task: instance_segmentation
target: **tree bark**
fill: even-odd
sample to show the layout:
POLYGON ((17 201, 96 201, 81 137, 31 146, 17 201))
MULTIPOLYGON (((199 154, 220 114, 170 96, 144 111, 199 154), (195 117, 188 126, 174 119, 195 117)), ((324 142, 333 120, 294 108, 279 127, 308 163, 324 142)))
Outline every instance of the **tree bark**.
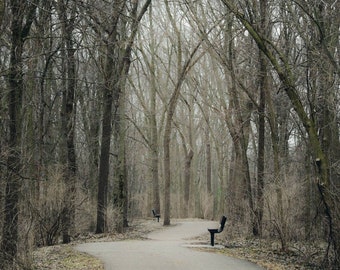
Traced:
POLYGON ((75 52, 73 38, 74 22, 75 18, 76 6, 75 2, 72 3, 70 13, 67 9, 66 3, 62 0, 59 0, 58 5, 60 19, 62 23, 62 30, 64 42, 64 49, 61 54, 64 56, 63 63, 63 72, 62 76, 64 79, 62 92, 63 96, 61 116, 62 119, 61 132, 64 141, 62 145, 66 149, 61 151, 66 154, 62 161, 65 166, 64 178, 66 189, 64 202, 65 202, 64 208, 62 212, 62 223, 63 243, 65 244, 70 242, 72 233, 74 233, 75 226, 74 222, 75 218, 75 203, 76 181, 76 174, 77 170, 74 137, 75 137, 75 123, 76 103, 75 99, 76 81, 76 65, 75 52), (68 19, 68 13, 70 18, 68 19))
POLYGON ((8 142, 9 152, 7 163, 5 198, 4 218, 3 231, 1 243, 0 269, 11 268, 18 254, 17 245, 19 237, 18 227, 19 215, 19 196, 22 180, 20 176, 23 168, 21 158, 22 120, 22 112, 23 102, 22 98, 24 89, 23 76, 23 56, 25 40, 29 34, 35 15, 38 2, 34 0, 30 5, 26 2, 12 0, 9 4, 12 13, 10 34, 11 38, 10 61, 8 75, 8 99, 9 121, 9 138, 8 142))
POLYGON ((283 89, 289 98, 295 111, 296 112, 308 135, 309 144, 311 149, 315 164, 317 177, 316 182, 324 207, 326 215, 328 219, 329 231, 329 241, 333 248, 335 255, 335 264, 338 263, 340 251, 340 223, 336 220, 338 219, 336 211, 338 202, 336 198, 333 197, 330 182, 330 174, 329 159, 323 148, 322 143, 319 139, 318 134, 317 126, 313 117, 309 117, 301 100, 296 87, 292 69, 291 69, 287 59, 280 51, 280 50, 262 36, 254 27, 251 22, 247 20, 245 15, 240 12, 230 1, 226 0, 221 0, 235 15, 247 30, 257 44, 259 48, 266 56, 271 63, 279 78, 283 86, 283 89))
POLYGON ((156 41, 154 29, 153 24, 153 17, 152 19, 153 12, 152 5, 150 5, 150 15, 149 19, 150 21, 152 49, 151 62, 150 67, 151 71, 150 108, 149 122, 150 120, 150 143, 151 163, 152 185, 153 208, 155 209, 156 213, 160 213, 161 208, 160 203, 159 173, 159 145, 157 128, 156 105, 156 92, 157 88, 156 77, 156 54, 155 50, 156 41))
MULTIPOLYGON (((110 149, 111 145, 112 123, 112 110, 113 104, 112 81, 111 83, 112 78, 109 77, 105 78, 105 83, 102 90, 103 92, 103 112, 102 127, 101 142, 99 164, 98 186, 97 199, 97 218, 96 233, 102 233, 106 232, 107 228, 107 213, 108 181, 109 171, 110 149)), ((106 49, 106 57, 105 74, 112 74, 112 67, 114 66, 113 59, 115 50, 111 42, 108 42, 106 49)))
MULTIPOLYGON (((206 177, 207 191, 208 195, 211 195, 212 193, 212 168, 211 151, 210 136, 209 132, 209 128, 207 128, 206 133, 206 177)), ((207 119, 207 124, 209 124, 209 119, 207 119)))
MULTIPOLYGON (((257 170, 257 194, 256 199, 255 218, 253 226, 253 234, 256 236, 262 236, 262 222, 264 207, 264 200, 263 196, 264 186, 264 175, 265 153, 265 116, 266 102, 267 80, 267 65, 265 57, 260 50, 259 53, 259 83, 258 87, 260 92, 258 111, 258 147, 257 170)), ((267 0, 260 0, 260 15, 261 17, 259 30, 265 37, 268 28, 267 23, 267 0)))
MULTIPOLYGON (((250 128, 250 120, 252 105, 251 101, 242 97, 237 90, 237 84, 234 63, 234 45, 230 39, 228 46, 228 67, 225 66, 226 74, 229 72, 231 77, 230 98, 229 112, 233 114, 234 118, 227 115, 225 119, 234 145, 234 159, 232 165, 233 174, 230 174, 231 180, 231 186, 232 190, 237 190, 238 194, 231 194, 231 202, 235 203, 238 199, 247 200, 250 211, 250 220, 253 221, 254 205, 253 194, 250 175, 249 161, 248 160, 247 151, 249 142, 250 128)), ((238 203, 234 210, 236 210, 235 215, 238 216, 241 222, 243 221, 245 212, 242 208, 242 204, 238 203)), ((231 31, 231 27, 227 30, 231 31)))
POLYGON ((190 194, 191 175, 191 167, 192 159, 194 155, 194 153, 192 149, 190 149, 188 153, 187 152, 185 156, 184 175, 184 213, 185 217, 188 217, 188 214, 190 194))
POLYGON ((170 185, 171 181, 170 166, 170 140, 172 124, 172 120, 174 115, 181 88, 187 73, 190 69, 193 58, 201 43, 201 41, 194 49, 182 68, 177 82, 174 91, 171 96, 167 113, 166 122, 164 132, 163 142, 164 154, 164 178, 165 182, 164 197, 164 225, 170 225, 170 185))
POLYGON ((126 46, 122 48, 122 54, 121 63, 119 63, 117 75, 120 75, 117 79, 117 88, 114 89, 113 101, 114 105, 113 119, 114 125, 114 141, 119 142, 116 146, 118 157, 115 169, 117 178, 115 182, 118 183, 118 198, 117 204, 120 210, 120 224, 118 228, 120 230, 128 226, 128 222, 127 218, 128 212, 128 183, 126 163, 126 141, 125 124, 126 120, 125 113, 125 87, 131 63, 131 57, 132 49, 138 30, 139 24, 151 3, 151 0, 147 0, 138 12, 139 0, 134 0, 132 3, 132 8, 130 16, 132 17, 131 29, 126 29, 126 32, 121 34, 126 37, 126 46), (126 33, 132 33, 128 36, 126 33))
MULTIPOLYGON (((194 153, 192 149, 192 144, 190 138, 189 141, 189 150, 186 144, 186 140, 184 135, 179 128, 178 126, 177 128, 179 133, 182 140, 182 143, 184 155, 183 180, 183 194, 184 194, 183 198, 183 202, 182 211, 179 213, 184 217, 188 217, 189 202, 190 196, 191 175, 191 166, 194 153)), ((190 134, 191 130, 189 130, 190 134)))
POLYGON ((124 33, 119 33, 118 24, 121 21, 124 30, 125 22, 121 17, 126 6, 123 1, 118 9, 115 10, 115 22, 108 41, 106 45, 107 47, 107 60, 105 68, 106 82, 104 93, 104 108, 101 152, 99 170, 97 221, 97 233, 106 231, 106 215, 109 167, 109 153, 111 144, 112 126, 111 122, 114 122, 115 136, 115 140, 124 144, 115 146, 118 159, 115 175, 118 176, 116 183, 118 183, 118 191, 117 204, 121 206, 121 210, 119 220, 123 221, 123 227, 127 227, 127 178, 125 158, 125 137, 117 138, 121 135, 124 136, 124 131, 123 129, 125 118, 124 108, 120 108, 122 100, 121 96, 124 89, 131 62, 131 53, 135 38, 137 34, 139 24, 143 16, 149 7, 151 0, 146 1, 138 13, 138 0, 132 0, 132 6, 131 17, 133 18, 130 30, 124 33), (125 38, 124 42, 116 42, 116 38, 125 38))

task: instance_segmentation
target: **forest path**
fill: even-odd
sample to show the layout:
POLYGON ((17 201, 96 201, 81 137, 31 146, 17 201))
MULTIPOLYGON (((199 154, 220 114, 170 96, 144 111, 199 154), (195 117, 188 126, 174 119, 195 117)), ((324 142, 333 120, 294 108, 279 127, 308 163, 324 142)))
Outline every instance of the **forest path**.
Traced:
MULTIPOLYGON (((180 221, 175 224, 158 231, 148 234, 148 240, 131 240, 115 242, 102 242, 81 244, 76 247, 77 250, 88 253, 98 258, 104 262, 105 270, 189 270, 193 269, 198 270, 229 270, 258 270, 263 268, 249 262, 229 257, 224 255, 211 252, 204 252, 188 247, 195 247, 204 248, 204 246, 196 244, 192 238, 203 234, 207 234, 207 239, 211 239, 206 228, 213 228, 217 226, 217 222, 196 220, 194 221, 180 221)), ((211 248, 207 244, 205 248, 211 248)))

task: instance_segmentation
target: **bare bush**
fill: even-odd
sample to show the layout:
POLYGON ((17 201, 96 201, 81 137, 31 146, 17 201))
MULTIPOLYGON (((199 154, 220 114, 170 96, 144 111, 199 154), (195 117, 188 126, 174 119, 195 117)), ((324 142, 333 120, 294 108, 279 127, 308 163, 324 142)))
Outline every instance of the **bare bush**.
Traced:
POLYGON ((62 212, 65 207, 65 201, 64 203, 66 187, 63 178, 63 167, 57 165, 55 166, 50 166, 48 170, 46 181, 40 183, 39 188, 39 198, 31 203, 33 209, 36 222, 37 237, 36 241, 38 245, 52 245, 56 244, 60 235, 61 231, 61 220, 62 212))
POLYGON ((73 232, 77 235, 82 234, 86 234, 90 232, 94 232, 95 231, 96 221, 96 202, 90 199, 91 195, 84 192, 79 188, 78 189, 76 202, 75 223, 75 232, 73 232))
POLYGON ((203 192, 202 199, 202 203, 203 215, 205 219, 212 219, 214 214, 213 212, 214 204, 214 198, 212 194, 204 193, 203 192))
POLYGON ((304 212, 305 198, 302 186, 295 177, 285 179, 285 181, 268 184, 264 195, 267 206, 267 210, 265 216, 266 231, 269 236, 274 236, 278 237, 281 243, 281 249, 286 251, 289 241, 300 238, 304 235, 302 228, 304 228, 303 219, 304 212))

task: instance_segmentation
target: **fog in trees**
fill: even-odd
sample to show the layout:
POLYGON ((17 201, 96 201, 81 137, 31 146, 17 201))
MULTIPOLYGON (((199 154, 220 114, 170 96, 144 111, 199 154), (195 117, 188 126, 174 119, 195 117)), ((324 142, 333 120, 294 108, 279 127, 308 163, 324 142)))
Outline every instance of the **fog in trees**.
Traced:
POLYGON ((37 247, 71 242, 78 235, 92 233, 124 232, 135 218, 152 218, 152 208, 161 214, 163 225, 168 226, 174 218, 202 218, 218 220, 225 213, 232 232, 229 236, 256 237, 263 239, 278 240, 281 251, 288 252, 294 241, 323 243, 323 268, 339 265, 340 230, 339 189, 340 161, 339 104, 339 1, 203 0, 199 1, 103 0, 89 1, 75 0, 21 1, 0 1, 0 204, 0 269, 30 269, 32 251, 37 247))

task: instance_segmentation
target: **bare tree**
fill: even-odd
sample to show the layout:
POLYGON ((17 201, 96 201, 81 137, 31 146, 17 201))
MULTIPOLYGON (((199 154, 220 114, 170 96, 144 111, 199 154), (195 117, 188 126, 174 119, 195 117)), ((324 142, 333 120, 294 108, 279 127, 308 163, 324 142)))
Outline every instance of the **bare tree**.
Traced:
MULTIPOLYGON (((258 124, 258 143, 257 178, 257 192, 255 214, 255 218, 253 226, 253 233, 255 236, 262 235, 262 223, 264 208, 264 199, 263 197, 265 177, 264 175, 265 171, 265 118, 266 98, 266 94, 268 86, 267 64, 264 55, 259 51, 259 83, 258 87, 259 89, 258 116, 259 117, 258 124)), ((268 5, 267 0, 260 0, 260 23, 259 30, 265 38, 268 34, 268 22, 267 15, 268 5)))
MULTIPOLYGON (((132 48, 139 24, 143 16, 151 2, 151 0, 146 1, 138 11, 139 1, 134 0, 132 1, 113 1, 114 8, 100 1, 98 7, 102 6, 106 11, 111 10, 110 17, 99 16, 92 9, 92 2, 89 6, 88 12, 92 19, 91 23, 95 32, 101 37, 105 48, 105 63, 103 69, 104 84, 103 85, 103 112, 101 146, 99 162, 98 190, 97 203, 97 225, 96 232, 101 233, 106 231, 106 212, 108 204, 108 186, 111 138, 113 130, 113 122, 117 141, 124 142, 125 138, 122 132, 124 132, 123 124, 124 118, 120 107, 123 101, 123 94, 125 85, 131 61, 131 54, 132 48), (129 30, 126 26, 126 16, 131 9, 130 15, 132 19, 129 30)), ((123 226, 127 226, 127 218, 126 214, 127 206, 127 192, 125 162, 125 146, 120 144, 117 154, 118 160, 118 171, 116 171, 118 177, 119 199, 122 211, 121 215, 118 219, 123 221, 123 226)), ((99 9, 99 12, 104 11, 99 9)))
MULTIPOLYGON (((318 124, 312 114, 309 113, 304 106, 296 80, 293 74, 294 71, 289 64, 290 61, 274 43, 266 39, 256 28, 248 16, 243 13, 230 1, 222 0, 222 1, 244 26, 257 44, 259 48, 267 57, 277 74, 282 84, 283 89, 289 98, 295 111, 304 127, 307 134, 316 168, 317 186, 319 190, 328 220, 329 228, 329 239, 335 253, 335 264, 338 264, 340 235, 339 232, 339 222, 337 222, 337 204, 331 190, 330 171, 330 157, 327 152, 327 148, 323 144, 323 138, 320 138, 318 132, 318 124)), ((322 27, 322 23, 318 19, 318 15, 311 14, 307 14, 312 18, 312 24, 316 24, 322 42, 320 51, 321 55, 329 55, 329 51, 325 47, 324 41, 327 43, 323 38, 326 29, 322 27)), ((306 3, 297 2, 301 9, 305 12, 306 3)), ((323 10, 327 7, 321 2, 318 10, 323 10)), ((331 57, 331 63, 337 70, 337 67, 331 57)), ((328 8, 332 8, 330 5, 328 8)))
POLYGON ((68 188, 65 197, 65 205, 63 211, 62 221, 63 239, 63 243, 69 243, 71 240, 71 233, 74 233, 75 204, 76 182, 76 175, 77 169, 75 147, 75 124, 76 102, 75 98, 76 84, 76 63, 73 32, 75 27, 76 11, 77 6, 75 1, 70 3, 59 0, 57 4, 60 20, 62 24, 62 35, 64 40, 62 53, 63 57, 62 77, 63 79, 63 94, 61 114, 61 125, 63 138, 63 142, 62 146, 65 147, 63 161, 66 166, 65 176, 64 176, 66 185, 68 188), (67 5, 71 6, 69 11, 67 5))
POLYGON ((170 194, 171 177, 170 168, 170 147, 172 123, 178 101, 180 94, 181 88, 187 74, 190 70, 193 65, 197 62, 199 58, 195 58, 196 53, 201 45, 203 40, 200 40, 191 52, 186 61, 182 64, 182 48, 180 32, 172 15, 169 6, 169 2, 166 0, 165 2, 170 21, 175 33, 176 37, 178 54, 177 55, 177 78, 175 82, 175 87, 171 95, 167 110, 166 118, 163 141, 164 159, 163 161, 164 165, 164 178, 165 182, 164 197, 164 218, 163 225, 170 225, 170 203, 171 205, 170 194))
MULTIPOLYGON (((150 33, 145 33, 146 35, 150 35, 150 41, 146 45, 144 33, 141 34, 141 39, 140 44, 138 44, 139 51, 142 55, 142 64, 144 63, 146 67, 145 75, 149 86, 149 92, 141 91, 141 93, 136 93, 139 100, 146 115, 146 130, 145 134, 141 129, 137 128, 148 147, 150 159, 150 169, 152 181, 152 208, 159 214, 161 209, 160 202, 159 157, 159 150, 160 152, 159 141, 157 111, 158 104, 157 95, 161 84, 157 80, 160 73, 157 60, 159 47, 161 42, 157 38, 157 26, 155 22, 155 15, 160 4, 152 3, 149 9, 148 20, 150 33)), ((135 71, 140 74, 140 69, 135 71)), ((138 125, 138 122, 133 124, 138 125)))
POLYGON ((2 269, 11 268, 17 256, 19 204, 19 196, 22 179, 21 178, 22 167, 21 152, 22 122, 22 106, 23 108, 22 98, 25 86, 23 79, 23 62, 24 44, 26 39, 29 35, 39 1, 13 1, 9 1, 9 12, 11 12, 10 25, 11 45, 10 59, 8 75, 8 103, 7 101, 9 116, 9 132, 8 145, 9 151, 7 161, 5 204, 4 212, 5 216, 1 246, 1 251, 0 266, 2 269))

